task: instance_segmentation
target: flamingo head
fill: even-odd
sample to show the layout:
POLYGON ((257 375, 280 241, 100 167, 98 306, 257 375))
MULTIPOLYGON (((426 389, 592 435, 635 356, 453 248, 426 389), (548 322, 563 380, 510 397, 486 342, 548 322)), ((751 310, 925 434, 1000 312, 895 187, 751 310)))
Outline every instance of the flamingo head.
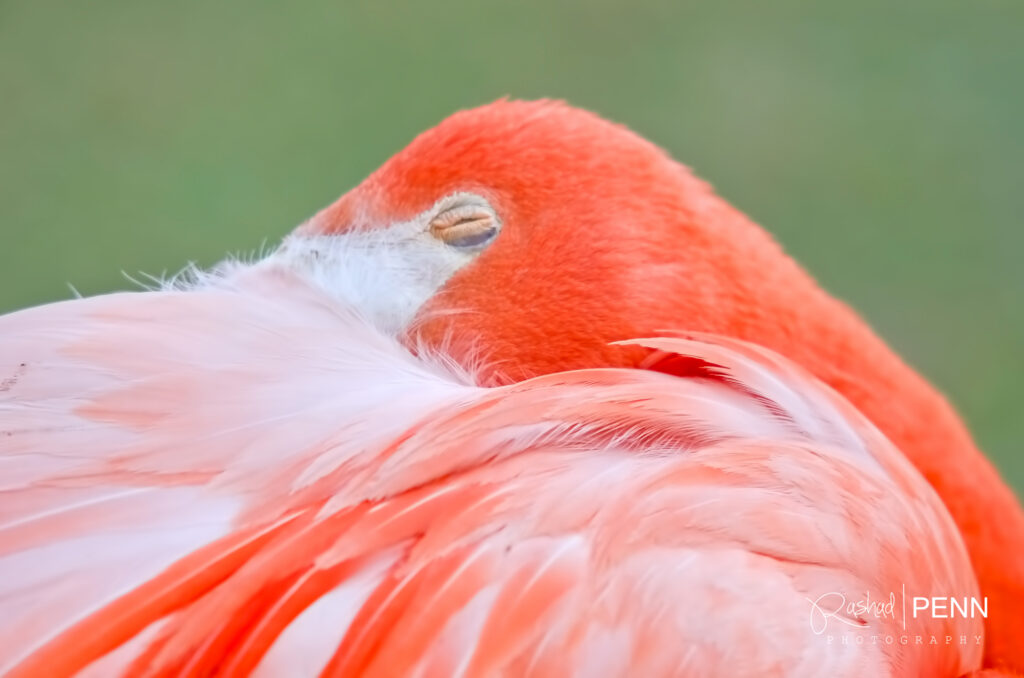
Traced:
MULTIPOLYGON (((690 329, 744 336, 745 324, 765 316, 766 290, 760 277, 797 271, 768 236, 713 194, 709 187, 658 147, 623 127, 557 101, 501 101, 455 114, 418 137, 356 187, 296 230, 275 256, 361 309, 372 322, 417 346, 435 347, 476 370, 483 382, 504 382, 564 369, 630 363, 637 355, 609 344, 663 329, 690 329)), ((799 275, 793 281, 799 286, 814 286, 799 275)))

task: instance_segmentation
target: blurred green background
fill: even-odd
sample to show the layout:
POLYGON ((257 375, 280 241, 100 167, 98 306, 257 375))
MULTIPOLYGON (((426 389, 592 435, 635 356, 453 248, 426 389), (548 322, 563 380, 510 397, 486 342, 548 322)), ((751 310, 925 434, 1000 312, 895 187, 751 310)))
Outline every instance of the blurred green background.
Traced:
POLYGON ((274 240, 356 182, 415 135, 454 110, 501 97, 560 97, 627 124, 667 148, 775 234, 831 291, 856 306, 900 352, 951 396, 981 443, 1019 490, 1024 489, 1024 397, 1024 263, 1024 3, 914 1, 781 3, 704 2, 401 2, 61 2, 0 0, 0 311, 70 296, 68 282, 85 294, 130 287, 120 272, 173 272, 191 259, 209 265, 228 251, 245 251, 274 240))

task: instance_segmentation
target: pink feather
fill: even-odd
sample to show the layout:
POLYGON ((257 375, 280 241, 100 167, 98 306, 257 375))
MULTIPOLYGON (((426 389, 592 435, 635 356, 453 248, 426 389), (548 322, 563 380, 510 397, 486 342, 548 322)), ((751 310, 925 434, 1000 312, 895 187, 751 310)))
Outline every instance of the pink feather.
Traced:
POLYGON ((831 618, 828 636, 812 628, 812 601, 831 591, 846 596, 978 596, 977 584, 959 534, 938 497, 896 449, 845 401, 781 357, 750 344, 708 336, 667 336, 634 342, 652 349, 651 370, 603 369, 553 374, 502 388, 481 389, 432 356, 415 356, 341 305, 280 271, 249 270, 187 290, 111 295, 56 304, 0 317, 0 672, 12 676, 126 675, 463 676, 665 675, 796 676, 958 675, 981 666, 981 644, 901 644, 902 635, 982 636, 982 620, 880 617, 831 618), (845 633, 869 640, 843 648, 827 638, 845 633))

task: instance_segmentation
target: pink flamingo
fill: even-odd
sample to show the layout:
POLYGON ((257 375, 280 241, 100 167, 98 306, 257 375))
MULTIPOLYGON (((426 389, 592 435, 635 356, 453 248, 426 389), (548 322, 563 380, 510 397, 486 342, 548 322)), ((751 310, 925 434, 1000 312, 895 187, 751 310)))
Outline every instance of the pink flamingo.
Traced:
MULTIPOLYGON (((479 295, 510 299, 523 318, 531 301, 506 286, 533 272, 530 258, 516 271, 494 253, 526 242, 511 227, 530 210, 510 207, 502 188, 446 184, 448 174, 419 155, 402 157, 298 231, 277 253, 257 264, 227 266, 177 287, 64 302, 0 317, 0 671, 12 676, 403 676, 956 676, 981 669, 986 629, 979 615, 913 615, 910 599, 976 600, 982 595, 961 533, 939 495, 895 446, 844 398, 788 359, 733 332, 662 331, 618 336, 551 305, 572 303, 574 282, 537 299, 545 324, 520 329, 524 347, 487 340, 479 295), (408 184, 385 229, 372 227, 396 175, 408 184), (496 271, 488 289, 479 277, 496 271)), ((500 103, 476 113, 486 122, 500 112, 505 136, 553 123, 569 132, 596 124, 615 159, 636 137, 580 112, 546 104, 500 103)), ((477 153, 442 128, 445 152, 477 153)), ((553 238, 554 258, 571 256, 570 243, 553 238)))

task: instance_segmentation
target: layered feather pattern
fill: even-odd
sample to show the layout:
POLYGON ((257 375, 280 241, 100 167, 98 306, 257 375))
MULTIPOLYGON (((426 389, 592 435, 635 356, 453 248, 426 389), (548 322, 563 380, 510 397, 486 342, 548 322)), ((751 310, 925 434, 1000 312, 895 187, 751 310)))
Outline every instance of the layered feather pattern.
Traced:
POLYGON ((482 388, 439 357, 409 351, 344 305, 282 270, 258 266, 205 282, 192 289, 109 295, 36 308, 0 318, 0 671, 12 676, 661 676, 807 676, 956 675, 980 667, 982 619, 907 618, 909 613, 815 615, 821 595, 977 597, 976 580, 957 530, 935 493, 893 446, 846 402, 781 357, 746 343, 707 336, 667 334, 631 342, 650 351, 649 369, 598 369, 553 374, 498 388, 482 388), (972 642, 935 645, 899 641, 904 636, 970 637, 972 642))

